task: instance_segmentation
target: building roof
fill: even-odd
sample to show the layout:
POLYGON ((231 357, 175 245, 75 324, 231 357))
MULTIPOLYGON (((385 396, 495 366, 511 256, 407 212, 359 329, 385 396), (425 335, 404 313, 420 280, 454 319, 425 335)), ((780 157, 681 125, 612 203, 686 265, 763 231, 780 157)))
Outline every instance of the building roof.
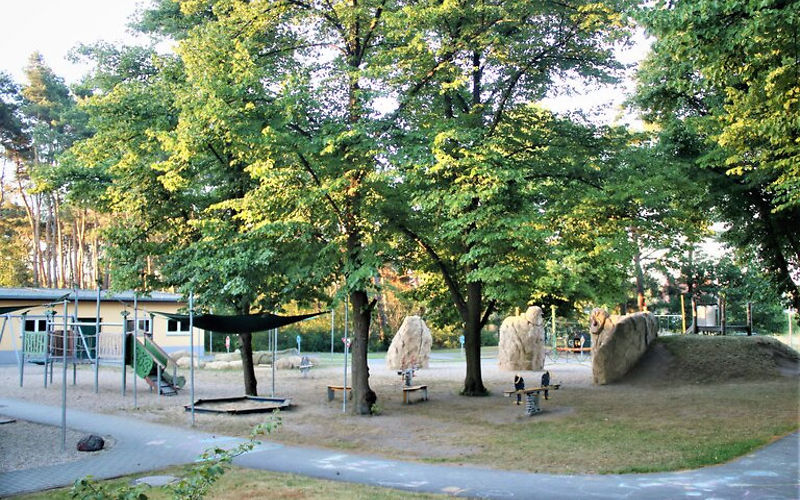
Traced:
MULTIPOLYGON (((66 299, 71 301, 75 299, 76 291, 78 301, 96 301, 97 295, 97 290, 91 290, 81 289, 77 290, 69 289, 33 288, 0 288, 0 300, 46 301, 51 302, 66 299)), ((138 295, 138 302, 161 302, 174 303, 183 302, 181 295, 167 292, 150 292, 146 295, 138 295)), ((134 291, 115 292, 107 291, 101 291, 101 301, 113 301, 134 302, 134 291)))

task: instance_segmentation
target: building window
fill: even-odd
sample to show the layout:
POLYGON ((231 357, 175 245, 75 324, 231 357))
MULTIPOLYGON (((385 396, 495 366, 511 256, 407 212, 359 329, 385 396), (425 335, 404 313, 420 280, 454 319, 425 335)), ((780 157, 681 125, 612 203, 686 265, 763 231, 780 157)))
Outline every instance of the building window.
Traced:
POLYGON ((47 329, 47 319, 39 319, 31 320, 29 319, 25 321, 25 332, 45 332, 47 329))
MULTIPOLYGON (((150 319, 138 319, 138 329, 137 334, 144 334, 148 336, 152 336, 152 332, 150 328, 150 319)), ((133 333, 134 327, 134 320, 126 320, 126 332, 133 333)))
POLYGON ((171 319, 167 319, 167 335, 187 335, 190 333, 189 329, 189 325, 188 321, 183 321, 171 319))

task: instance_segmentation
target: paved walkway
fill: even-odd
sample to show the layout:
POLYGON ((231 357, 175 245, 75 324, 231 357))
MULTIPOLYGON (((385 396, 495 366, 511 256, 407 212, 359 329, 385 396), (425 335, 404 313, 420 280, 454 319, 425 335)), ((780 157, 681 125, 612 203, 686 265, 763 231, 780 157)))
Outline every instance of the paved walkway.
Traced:
MULTIPOLYGON (((755 498, 800 499, 798 464, 800 432, 790 436, 731 463, 692 471, 650 474, 565 476, 404 462, 328 450, 294 447, 266 442, 234 462, 239 466, 422 492, 442 493, 475 498, 619 498, 654 499, 692 497, 723 499, 755 498)), ((212 446, 233 447, 240 439, 148 423, 137 419, 69 410, 67 420, 69 427, 76 430, 114 436, 117 444, 105 453, 75 462, 0 474, 0 497, 72 484, 77 479, 89 474, 97 478, 106 478, 161 469, 168 466, 192 462, 203 450, 212 446)), ((60 408, 0 398, 0 412, 11 417, 51 425, 60 425, 60 408)))

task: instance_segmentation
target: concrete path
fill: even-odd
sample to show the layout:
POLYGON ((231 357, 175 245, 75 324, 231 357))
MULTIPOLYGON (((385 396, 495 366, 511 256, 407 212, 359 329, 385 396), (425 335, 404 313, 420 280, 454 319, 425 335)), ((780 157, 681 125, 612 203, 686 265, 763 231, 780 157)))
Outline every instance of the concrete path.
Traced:
MULTIPOLYGON (((472 467, 433 465, 391 460, 327 450, 295 447, 266 442, 234 462, 240 466, 413 491, 438 493, 477 498, 547 498, 617 498, 656 499, 686 497, 725 499, 753 498, 800 499, 798 464, 800 433, 794 434, 731 463, 692 471, 650 474, 568 476, 494 470, 472 467)), ((0 497, 72 484, 77 479, 90 474, 97 478, 108 478, 160 469, 169 466, 192 462, 203 450, 212 446, 233 447, 242 439, 158 425, 131 418, 69 410, 67 420, 71 429, 115 436, 116 445, 103 454, 75 462, 0 474, 0 497)), ((60 425, 60 409, 16 400, 0 398, 0 412, 11 417, 51 425, 60 425)))

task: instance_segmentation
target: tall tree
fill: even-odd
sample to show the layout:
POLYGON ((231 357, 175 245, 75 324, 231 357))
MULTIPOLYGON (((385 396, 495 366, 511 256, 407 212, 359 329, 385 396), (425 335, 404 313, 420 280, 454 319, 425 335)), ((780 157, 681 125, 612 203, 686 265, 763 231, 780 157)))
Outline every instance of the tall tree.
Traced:
MULTIPOLYGON (((398 68, 395 91, 401 98, 396 112, 408 123, 395 134, 398 160, 413 192, 408 219, 399 229, 423 248, 443 276, 465 331, 467 366, 463 395, 485 395, 480 369, 480 331, 499 302, 507 301, 514 293, 514 283, 520 272, 521 252, 543 250, 547 231, 543 231, 536 211, 548 196, 540 188, 564 173, 558 171, 559 159, 547 152, 548 142, 554 139, 546 117, 525 105, 542 98, 555 87, 558 76, 609 82, 617 66, 611 48, 628 35, 620 13, 622 2, 585 2, 580 0, 563 2, 493 1, 471 2, 421 2, 406 10, 408 17, 400 21, 412 27, 408 43, 396 52, 398 68), (410 220, 425 221, 415 226, 410 220)), ((564 165, 578 160, 564 148, 564 165)))
POLYGON ((641 9, 640 17, 646 28, 656 39, 650 56, 641 69, 637 101, 646 111, 645 117, 662 125, 662 143, 676 154, 702 168, 693 175, 706 185, 717 218, 729 225, 722 237, 736 247, 750 250, 781 291, 787 294, 795 307, 800 307, 798 271, 800 267, 800 240, 791 223, 800 217, 800 191, 798 187, 798 102, 800 63, 797 33, 800 20, 800 4, 784 1, 749 2, 742 0, 715 2, 702 0, 697 2, 655 2, 641 9))
MULTIPOLYGON (((109 178, 102 201, 116 217, 108 236, 113 245, 109 250, 115 286, 146 290, 166 286, 195 293, 198 306, 238 314, 275 309, 298 297, 313 300, 325 284, 326 276, 313 265, 314 242, 295 234, 272 238, 266 229, 253 227, 252 220, 239 216, 244 195, 259 187, 247 170, 251 135, 258 132, 251 121, 227 129, 231 118, 238 118, 238 105, 244 106, 248 98, 239 88, 222 85, 200 91, 201 86, 190 80, 194 59, 159 55, 149 49, 100 46, 82 48, 82 52, 97 62, 97 70, 84 84, 90 97, 85 102, 97 134, 73 148, 73 153, 88 175, 95 169, 109 178)), ((239 335, 245 393, 257 396, 257 384, 252 357, 252 334, 239 335)))

